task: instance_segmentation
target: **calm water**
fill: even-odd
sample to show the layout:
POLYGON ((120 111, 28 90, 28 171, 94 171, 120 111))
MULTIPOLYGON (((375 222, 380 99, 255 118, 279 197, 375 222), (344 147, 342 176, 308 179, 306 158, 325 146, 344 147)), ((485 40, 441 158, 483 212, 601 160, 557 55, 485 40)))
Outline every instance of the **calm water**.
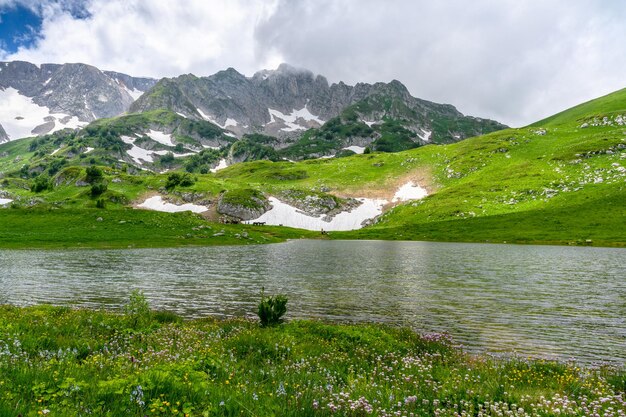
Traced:
POLYGON ((117 308, 126 301, 132 289, 142 289, 154 307, 175 311, 188 317, 211 316, 254 315, 261 286, 269 293, 282 292, 289 295, 289 317, 320 318, 343 321, 378 321, 408 325, 424 332, 447 332, 470 350, 574 359, 585 362, 605 361, 626 364, 626 249, 407 242, 292 241, 284 244, 255 246, 128 250, 42 251, 0 251, 0 303, 23 305, 46 303, 117 308))

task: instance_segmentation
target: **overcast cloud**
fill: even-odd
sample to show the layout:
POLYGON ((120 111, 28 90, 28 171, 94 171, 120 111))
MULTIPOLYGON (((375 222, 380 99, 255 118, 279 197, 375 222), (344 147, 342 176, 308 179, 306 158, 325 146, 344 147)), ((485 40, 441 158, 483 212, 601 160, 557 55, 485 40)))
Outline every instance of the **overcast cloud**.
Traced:
POLYGON ((342 80, 348 83, 401 80, 416 97, 453 104, 465 114, 491 118, 515 126, 527 124, 568 107, 626 86, 626 2, 619 0, 475 0, 470 2, 458 0, 188 0, 181 2, 166 0, 94 0, 87 2, 72 0, 44 1, 0 0, 0 6, 19 2, 37 10, 44 18, 39 41, 12 54, 0 52, 0 60, 20 59, 35 62, 83 62, 133 75, 174 76, 184 73, 208 75, 231 66, 248 76, 262 68, 275 68, 281 61, 325 75, 332 82, 342 80))

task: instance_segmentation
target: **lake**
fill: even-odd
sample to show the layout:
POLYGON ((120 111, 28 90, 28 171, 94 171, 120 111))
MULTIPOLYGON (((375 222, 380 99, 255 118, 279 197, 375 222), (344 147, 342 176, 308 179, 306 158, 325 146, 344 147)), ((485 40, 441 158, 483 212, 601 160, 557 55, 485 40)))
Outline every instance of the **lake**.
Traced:
POLYGON ((121 250, 0 250, 0 303, 22 305, 43 303, 117 309, 126 301, 131 290, 142 289, 154 308, 171 310, 187 317, 218 316, 254 316, 262 286, 269 293, 285 293, 289 296, 288 318, 321 318, 326 320, 350 322, 383 322, 410 326, 421 332, 448 332, 469 351, 577 360, 586 363, 602 361, 626 365, 626 249, 610 248, 373 241, 314 241, 302 240, 273 245, 121 250))

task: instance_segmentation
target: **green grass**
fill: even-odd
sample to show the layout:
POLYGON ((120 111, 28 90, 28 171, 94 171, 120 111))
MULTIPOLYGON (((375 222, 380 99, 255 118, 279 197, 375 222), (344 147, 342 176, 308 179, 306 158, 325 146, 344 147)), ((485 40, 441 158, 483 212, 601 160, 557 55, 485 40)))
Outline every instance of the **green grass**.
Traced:
POLYGON ((256 227, 245 225, 226 225, 208 222, 196 215, 189 212, 172 214, 145 210, 121 209, 109 210, 87 209, 4 209, 0 226, 0 248, 113 248, 140 247, 167 247, 172 246, 254 244, 280 242, 290 238, 317 237, 313 232, 270 226, 256 227))
POLYGON ((130 309, 128 315, 46 306, 23 308, 0 306, 0 416, 67 416, 88 415, 111 416, 308 416, 477 415, 482 409, 483 415, 548 416, 618 415, 626 410, 624 399, 624 372, 614 369, 584 369, 575 365, 538 360, 502 359, 464 354, 443 335, 419 335, 408 329, 376 325, 349 325, 297 320, 280 326, 262 328, 254 321, 238 319, 222 321, 207 319, 184 321, 173 314, 130 309))

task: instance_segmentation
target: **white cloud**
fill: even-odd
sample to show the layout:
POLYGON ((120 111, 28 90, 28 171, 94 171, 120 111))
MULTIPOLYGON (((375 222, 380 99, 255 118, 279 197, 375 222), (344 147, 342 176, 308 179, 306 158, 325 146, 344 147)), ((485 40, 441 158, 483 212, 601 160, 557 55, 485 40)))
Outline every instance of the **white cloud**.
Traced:
POLYGON ((37 63, 50 62, 60 63, 71 62, 82 62, 91 64, 103 69, 117 70, 131 74, 157 77, 178 75, 188 72, 204 75, 232 66, 242 71, 254 72, 260 63, 254 53, 253 31, 257 21, 273 11, 272 2, 248 0, 188 0, 184 2, 175 2, 167 0, 94 0, 85 7, 90 16, 84 19, 75 19, 67 9, 54 4, 47 5, 41 34, 42 38, 34 47, 21 49, 6 59, 19 59, 37 63))
POLYGON ((42 38, 35 46, 4 58, 43 62, 83 62, 133 75, 170 76, 191 72, 197 75, 207 75, 231 66, 248 75, 262 68, 273 68, 282 61, 325 75, 332 81, 344 80, 349 83, 401 80, 413 95, 433 101, 455 104, 463 113, 492 118, 514 125, 526 124, 580 102, 626 86, 623 70, 626 60, 626 4, 621 0, 546 0, 540 1, 496 0, 441 0, 396 0, 388 2, 375 0, 190 0, 183 2, 164 0, 65 0, 45 3, 28 0, 0 0, 0 5, 19 1, 39 8, 44 19, 42 38), (77 4, 85 9, 91 17, 75 19, 77 4))

